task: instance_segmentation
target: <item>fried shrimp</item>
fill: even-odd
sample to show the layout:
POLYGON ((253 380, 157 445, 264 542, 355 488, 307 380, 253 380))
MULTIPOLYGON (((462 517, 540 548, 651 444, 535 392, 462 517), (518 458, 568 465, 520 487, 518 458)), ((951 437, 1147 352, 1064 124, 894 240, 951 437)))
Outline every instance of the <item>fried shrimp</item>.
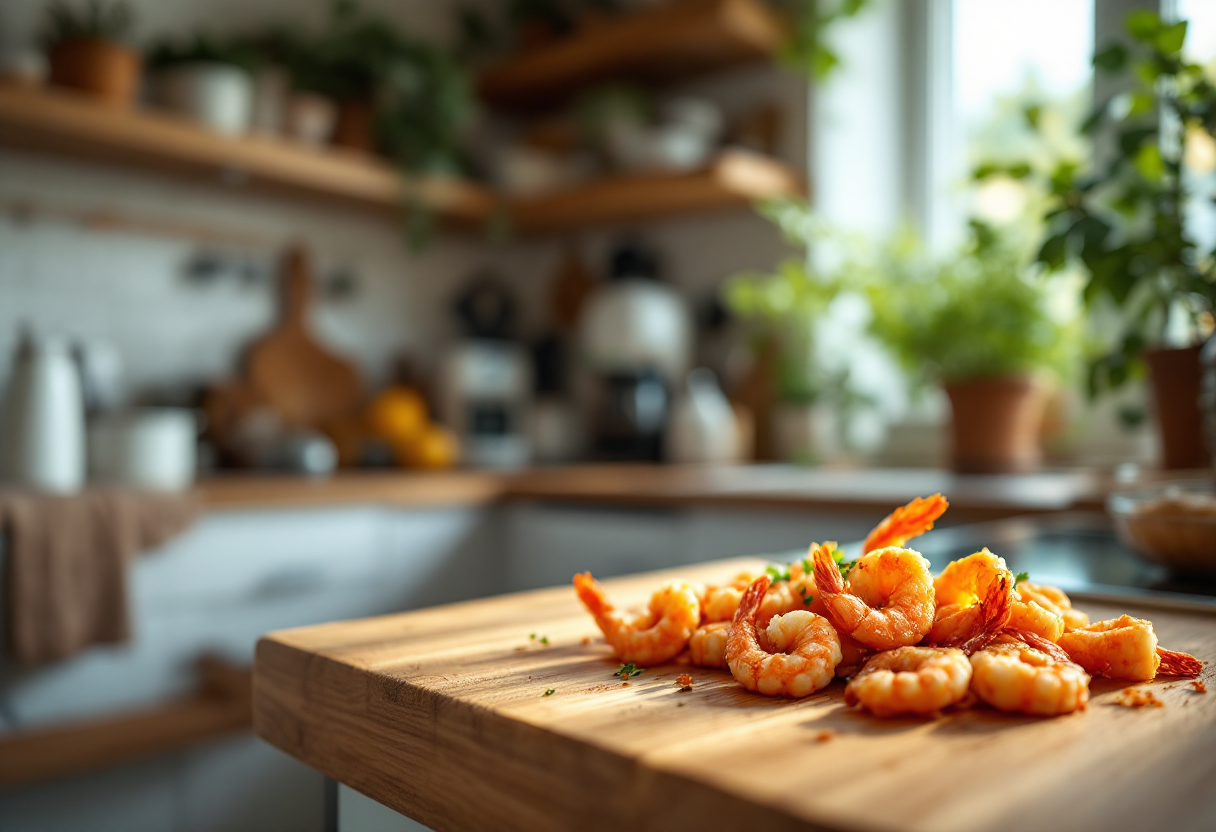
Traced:
POLYGON ((927 560, 914 550, 890 547, 865 554, 853 563, 847 585, 827 546, 817 546, 813 556, 817 588, 825 606, 827 617, 836 628, 873 649, 886 650, 918 644, 933 625, 935 609, 933 581, 927 560))
POLYGON ((873 655, 845 688, 845 700, 848 705, 858 705, 879 717, 933 714, 962 700, 968 693, 973 669, 966 655, 958 648, 902 647, 873 655))
POLYGON ((762 576, 748 588, 741 601, 728 636, 726 660, 734 678, 747 689, 769 696, 805 697, 827 685, 834 677, 834 671, 841 659, 840 645, 835 630, 825 618, 804 609, 773 617, 763 632, 765 643, 762 647, 755 621, 759 609, 770 582, 768 576, 762 576))
POLYGON ((731 621, 715 621, 703 625, 693 632, 688 645, 691 660, 693 664, 702 667, 727 668, 726 655, 727 642, 731 625, 731 621))
POLYGON ((1114 679, 1133 681, 1147 681, 1159 674, 1192 677, 1197 676, 1202 668, 1202 662, 1187 654, 1161 650, 1152 622, 1124 615, 1119 618, 1100 622, 1063 634, 1058 643, 1075 662, 1092 674, 1114 679))
POLYGON ((744 592, 759 575, 751 572, 742 572, 725 584, 708 586, 701 595, 702 613, 704 622, 729 622, 733 617, 744 592))
POLYGON ((972 674, 971 689, 980 699, 999 710, 1041 716, 1061 715, 1085 708, 1089 696, 1089 675, 1078 665, 1056 659, 1046 653, 1018 642, 991 645, 971 656, 972 674))
POLYGON ((1015 587, 1009 627, 1020 632, 1032 633, 1056 643, 1065 630, 1064 618, 1056 607, 1034 591, 1024 580, 1015 587))
POLYGON ((686 582, 672 582, 661 587, 651 598, 648 611, 634 617, 617 611, 607 599, 600 584, 588 572, 576 575, 573 580, 579 598, 591 613, 610 646, 621 660, 641 666, 650 666, 669 660, 683 651, 701 620, 700 602, 693 587, 686 582))
POLYGON ((863 553, 893 546, 902 547, 907 541, 932 529, 935 521, 948 509, 948 501, 940 494, 935 494, 927 498, 916 498, 906 505, 898 508, 885 518, 869 533, 863 544, 863 553))
POLYGON ((1023 580, 1017 584, 1017 590, 1022 599, 1028 602, 1032 601, 1045 609, 1055 613, 1062 618, 1065 632, 1087 626, 1090 622, 1087 614, 1072 607, 1071 599, 1063 591, 1056 587, 1023 580))
MULTIPOLYGON (((986 549, 950 563, 934 581, 934 588, 936 608, 934 622, 926 640, 929 644, 957 647, 989 634, 993 636, 1008 624, 1012 611, 1014 580, 1003 559, 986 549)), ((970 653, 984 645, 976 642, 970 653)))

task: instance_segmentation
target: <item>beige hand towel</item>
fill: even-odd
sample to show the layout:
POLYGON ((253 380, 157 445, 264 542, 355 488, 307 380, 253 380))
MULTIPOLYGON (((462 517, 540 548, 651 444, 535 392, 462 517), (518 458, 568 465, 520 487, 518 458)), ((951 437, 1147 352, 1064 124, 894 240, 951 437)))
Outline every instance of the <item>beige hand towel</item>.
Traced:
POLYGON ((130 637, 130 625, 127 606, 127 567, 135 555, 160 545, 190 526, 202 507, 195 494, 162 494, 96 487, 73 496, 53 496, 13 490, 0 490, 0 530, 6 532, 7 637, 11 656, 28 664, 66 658, 93 644, 123 642, 130 637))

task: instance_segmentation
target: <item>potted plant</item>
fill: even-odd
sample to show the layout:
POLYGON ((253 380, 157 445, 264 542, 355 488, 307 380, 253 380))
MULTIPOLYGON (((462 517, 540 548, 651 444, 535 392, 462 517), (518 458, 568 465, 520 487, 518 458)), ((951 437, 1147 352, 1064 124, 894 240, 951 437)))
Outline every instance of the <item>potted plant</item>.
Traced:
POLYGON ((1117 43, 1100 50, 1093 60, 1098 71, 1111 74, 1133 69, 1134 85, 1126 94, 1098 107, 1086 123, 1087 132, 1103 132, 1109 140, 1106 162, 1083 174, 1074 164, 1060 164, 1051 175, 1053 202, 1046 216, 1048 231, 1037 258, 1053 270, 1078 261, 1088 275, 1083 298, 1099 314, 1120 313, 1121 331, 1089 365, 1089 390, 1094 396, 1148 372, 1166 468, 1204 467, 1211 463, 1204 449, 1199 403, 1201 341, 1211 335, 1216 299, 1215 252, 1198 250, 1187 216, 1196 200, 1188 170, 1189 150, 1203 143, 1210 147, 1216 130, 1216 87, 1200 67, 1182 57, 1187 23, 1166 23, 1154 12, 1137 11, 1127 17, 1128 45, 1117 43))
POLYGON ((778 199, 761 205, 760 213, 780 228, 788 242, 800 248, 800 255, 783 261, 773 273, 749 272, 730 277, 723 290, 725 306, 749 327, 755 368, 746 386, 752 388, 744 403, 754 411, 757 456, 809 463, 826 455, 827 446, 836 446, 830 410, 822 406, 834 388, 831 376, 818 364, 815 343, 816 333, 830 305, 843 286, 839 277, 810 270, 805 252, 814 238, 826 243, 828 235, 819 227, 805 203, 778 199))
POLYGON ((217 132, 228 134, 242 134, 250 128, 253 110, 252 55, 238 43, 198 34, 192 39, 183 43, 162 42, 150 50, 147 61, 153 75, 155 99, 158 103, 171 111, 184 115, 217 132))
POLYGON ((989 227, 973 221, 973 241, 946 262, 935 262, 912 244, 897 245, 884 257, 867 289, 873 313, 870 332, 892 352, 914 381, 940 384, 949 398, 952 414, 953 466, 962 472, 998 472, 1031 470, 1041 462, 1039 438, 1048 388, 1043 374, 1068 367, 1075 326, 1069 315, 1053 310, 1051 280, 989 227))
POLYGON ((137 91, 140 71, 140 58, 138 53, 124 45, 133 23, 131 11, 125 3, 90 0, 83 5, 74 6, 66 2, 55 2, 48 6, 46 27, 42 39, 47 53, 51 83, 85 92, 106 105, 125 109, 130 107, 137 91))

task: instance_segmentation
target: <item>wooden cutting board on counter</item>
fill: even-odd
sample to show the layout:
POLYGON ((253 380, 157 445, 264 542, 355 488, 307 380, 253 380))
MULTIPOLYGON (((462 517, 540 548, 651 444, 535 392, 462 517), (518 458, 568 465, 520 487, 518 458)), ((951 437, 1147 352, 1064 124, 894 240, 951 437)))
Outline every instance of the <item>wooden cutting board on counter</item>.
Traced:
MULTIPOLYGON (((254 722, 257 735, 325 774, 437 830, 678 830, 957 830, 1216 829, 1216 693, 1200 694, 1186 680, 1162 679, 1147 685, 1165 705, 1134 710, 1113 704, 1124 684, 1095 679, 1088 710, 1054 720, 1019 717, 977 707, 930 720, 878 720, 845 707, 840 681, 803 701, 769 699, 746 692, 725 672, 672 664, 649 669, 625 685, 612 674, 619 667, 570 588, 561 587, 376 618, 277 632, 259 642, 255 667, 254 722), (692 673, 694 690, 682 693, 674 682, 680 673, 692 673)), ((1154 620, 1163 645, 1216 661, 1216 615, 1209 611, 1078 602, 1096 620, 1126 612, 1154 620)), ((643 604, 658 581, 679 576, 699 580, 722 580, 758 563, 750 558, 606 581, 607 589, 620 602, 643 604)), ((1202 674, 1208 687, 1216 689, 1212 664, 1202 674)))
POLYGON ((358 372, 350 363, 335 355, 315 339, 309 328, 311 281, 307 257, 301 248, 290 248, 284 257, 282 271, 283 312, 278 325, 251 346, 246 361, 248 385, 290 427, 317 428, 356 412, 361 403, 363 393, 362 382, 358 372))

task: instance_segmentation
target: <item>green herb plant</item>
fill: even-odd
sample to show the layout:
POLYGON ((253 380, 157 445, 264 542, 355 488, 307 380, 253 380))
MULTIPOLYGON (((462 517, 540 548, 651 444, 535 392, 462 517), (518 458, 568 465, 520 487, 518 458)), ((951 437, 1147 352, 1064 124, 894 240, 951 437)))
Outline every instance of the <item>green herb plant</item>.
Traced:
POLYGON ((1122 311, 1122 329, 1089 364, 1088 387, 1092 396, 1144 374, 1142 352, 1167 342, 1167 329, 1180 315, 1193 340, 1210 334, 1216 301, 1216 251, 1199 251, 1188 228, 1186 210, 1192 196, 1185 167, 1188 147, 1197 141, 1211 142, 1216 134, 1216 87, 1200 65, 1185 60, 1182 53, 1187 31, 1186 21, 1167 23, 1155 12, 1143 10, 1130 13, 1125 24, 1131 44, 1112 43, 1094 55, 1097 72, 1116 76, 1130 70, 1134 84, 1130 92, 1099 104, 1083 127, 1088 134, 1107 133, 1114 141, 1107 161, 1089 171, 1072 162, 1060 163, 1050 175, 1052 202, 1045 218, 1049 227, 1037 259, 1052 270, 1076 261, 1088 275, 1082 297, 1091 308, 1103 305, 1122 311))
POLYGON ((58 0, 49 4, 46 9, 44 28, 41 37, 44 47, 50 48, 63 43, 80 40, 100 40, 120 43, 126 41, 130 34, 134 21, 134 16, 129 5, 122 1, 92 0, 79 4, 74 4, 58 0))
POLYGON ((1062 288, 1030 263, 1030 257, 1006 243, 993 228, 975 220, 971 223, 972 238, 957 254, 943 261, 928 256, 912 236, 896 240, 880 258, 866 287, 873 313, 870 330, 891 352, 916 384, 948 384, 1049 370, 1066 374, 1077 343, 1075 310, 1057 309, 1054 303, 1062 288))

